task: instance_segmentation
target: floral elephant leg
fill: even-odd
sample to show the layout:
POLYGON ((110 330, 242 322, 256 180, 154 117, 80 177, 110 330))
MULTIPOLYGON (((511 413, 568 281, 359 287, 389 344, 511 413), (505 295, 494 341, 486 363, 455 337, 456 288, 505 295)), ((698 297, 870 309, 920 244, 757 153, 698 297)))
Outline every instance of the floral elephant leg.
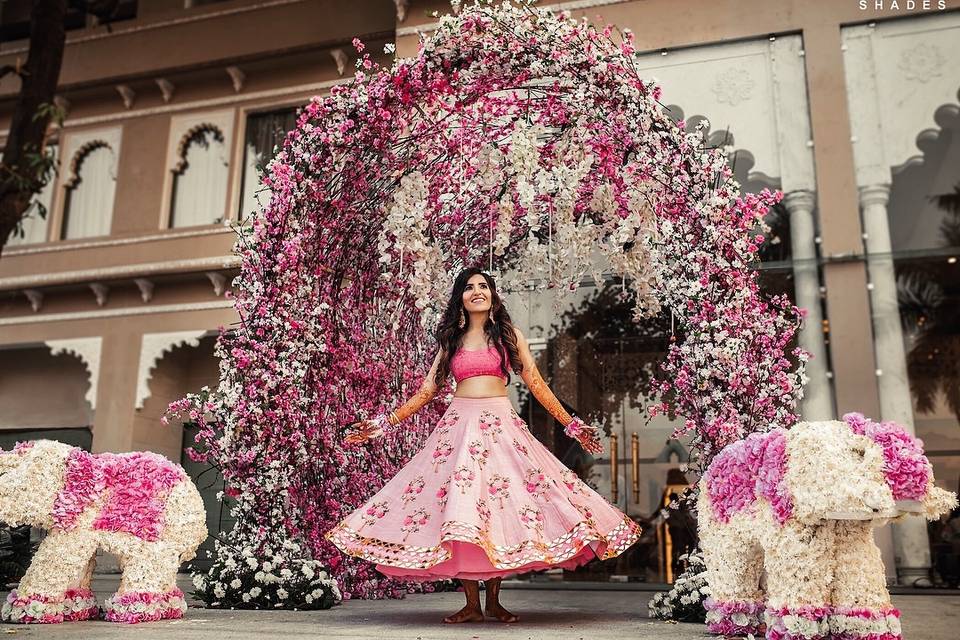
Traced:
POLYGON ((886 586, 885 570, 880 551, 874 541, 872 525, 868 522, 839 522, 836 526, 835 566, 830 627, 834 636, 850 640, 882 638, 886 640, 899 640, 901 636, 899 611, 892 606, 886 586))
POLYGON ((183 592, 176 587, 176 577, 180 562, 180 552, 157 546, 145 546, 121 559, 122 575, 119 590, 104 603, 105 619, 115 622, 135 623, 165 619, 181 618, 187 608, 183 592))
POLYGON ((767 576, 768 597, 766 615, 766 639, 771 640, 826 640, 830 638, 831 593, 834 575, 834 559, 835 523, 829 522, 816 525, 805 525, 796 521, 788 521, 778 531, 771 533, 764 543, 765 565, 767 576))
POLYGON ((55 623, 95 618, 99 612, 94 595, 90 588, 89 575, 98 540, 86 531, 79 529, 70 531, 55 530, 50 532, 40 545, 27 571, 16 589, 9 594, 2 610, 2 620, 21 623, 55 623))
POLYGON ((726 636, 757 634, 762 632, 765 595, 760 586, 762 570, 762 552, 759 545, 737 540, 734 536, 722 535, 718 530, 701 530, 701 544, 708 569, 708 581, 712 593, 704 604, 707 611, 706 621, 709 632, 726 636), (736 568, 728 571, 711 571, 710 567, 736 568))

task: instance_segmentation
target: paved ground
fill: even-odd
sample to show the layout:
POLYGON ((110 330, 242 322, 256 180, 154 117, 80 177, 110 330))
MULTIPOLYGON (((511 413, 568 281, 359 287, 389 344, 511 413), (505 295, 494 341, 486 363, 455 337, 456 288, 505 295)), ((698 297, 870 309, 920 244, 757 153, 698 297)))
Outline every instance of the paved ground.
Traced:
MULTIPOLYGON (((646 602, 651 595, 649 591, 505 589, 502 598, 505 605, 521 616, 522 621, 514 626, 491 622, 451 627, 440 623, 441 618, 462 606, 462 593, 414 595, 399 601, 349 601, 328 611, 310 612, 221 611, 191 608, 184 619, 129 626, 100 622, 86 622, 45 626, 27 626, 0 624, 0 637, 89 639, 112 638, 199 640, 221 640, 275 638, 334 638, 340 640, 572 640, 706 640, 703 626, 693 624, 668 624, 646 618, 646 602)), ((960 595, 897 595, 893 600, 903 613, 904 637, 908 640, 957 640, 960 636, 960 595)), ((113 589, 109 578, 103 578, 94 585, 102 599, 113 589)))

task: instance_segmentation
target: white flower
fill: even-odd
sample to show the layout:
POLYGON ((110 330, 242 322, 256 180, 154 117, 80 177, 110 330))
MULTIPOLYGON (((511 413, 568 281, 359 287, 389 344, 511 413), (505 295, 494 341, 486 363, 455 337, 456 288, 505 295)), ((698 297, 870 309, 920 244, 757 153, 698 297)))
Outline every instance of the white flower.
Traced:
POLYGON ((252 588, 251 588, 249 592, 251 597, 256 598, 260 596, 261 592, 261 588, 256 586, 252 588))
POLYGON ((230 587, 234 589, 239 589, 242 585, 241 579, 235 578, 230 582, 230 587))
POLYGON ((282 599, 286 599, 289 595, 287 591, 282 588, 281 588, 277 590, 277 597, 282 600, 282 599))

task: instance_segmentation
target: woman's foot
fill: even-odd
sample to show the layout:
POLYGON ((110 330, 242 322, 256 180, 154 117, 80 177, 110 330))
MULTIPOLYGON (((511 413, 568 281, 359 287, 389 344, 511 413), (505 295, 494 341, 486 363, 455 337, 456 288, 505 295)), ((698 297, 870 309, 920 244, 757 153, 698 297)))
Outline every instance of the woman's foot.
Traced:
POLYGON ((466 605, 459 611, 443 619, 444 623, 451 624, 471 622, 482 622, 484 617, 480 607, 479 582, 474 580, 460 580, 463 586, 466 599, 466 605))
POLYGON ((472 622, 482 622, 484 618, 483 614, 479 608, 468 605, 457 612, 447 617, 443 618, 443 622, 449 624, 472 622))
POLYGON ((499 602, 499 596, 502 580, 501 578, 493 578, 485 582, 486 594, 486 601, 485 612, 487 616, 492 617, 503 623, 513 623, 518 621, 519 617, 505 609, 499 602))
POLYGON ((492 604, 488 603, 485 609, 485 612, 488 617, 492 617, 503 623, 514 623, 519 621, 519 617, 505 609, 499 602, 492 604))

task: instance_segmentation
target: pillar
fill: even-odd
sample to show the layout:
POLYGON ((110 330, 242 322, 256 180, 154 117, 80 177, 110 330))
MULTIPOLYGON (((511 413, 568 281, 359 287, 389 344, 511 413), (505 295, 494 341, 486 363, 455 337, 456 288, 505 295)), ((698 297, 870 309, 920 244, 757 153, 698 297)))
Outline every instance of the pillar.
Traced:
MULTIPOLYGON (((890 187, 887 182, 859 187, 859 196, 862 213, 869 280, 869 293, 880 404, 881 420, 898 422, 914 435, 912 400, 909 388, 903 332, 901 326, 896 279, 892 252, 887 209, 890 187)), ((907 586, 926 586, 930 584, 931 556, 925 522, 921 518, 913 517, 894 525, 893 532, 898 581, 907 586)))
POLYGON ((808 312, 798 336, 800 346, 812 355, 806 366, 807 382, 801 404, 801 415, 804 420, 829 420, 834 418, 833 402, 827 367, 827 352, 824 338, 817 251, 814 239, 816 235, 814 216, 815 197, 810 190, 796 190, 786 194, 783 203, 789 215, 796 304, 808 312))

